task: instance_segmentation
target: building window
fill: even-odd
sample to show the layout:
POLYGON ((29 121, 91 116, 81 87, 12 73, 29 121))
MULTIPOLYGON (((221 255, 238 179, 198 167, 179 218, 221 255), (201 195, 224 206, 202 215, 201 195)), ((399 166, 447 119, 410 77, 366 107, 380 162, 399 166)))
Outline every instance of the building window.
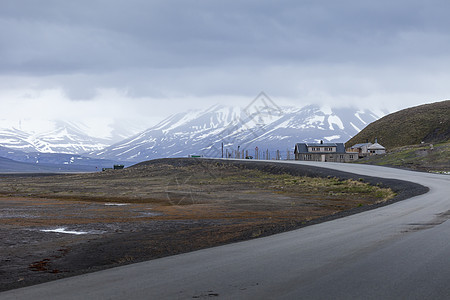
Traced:
POLYGON ((344 159, 344 155, 340 155, 340 158, 341 160, 344 159))
POLYGON ((330 152, 334 151, 333 150, 333 148, 329 147, 330 148, 326 148, 323 150, 330 152))
POLYGON ((355 157, 352 155, 350 155, 350 159, 353 159, 355 157))

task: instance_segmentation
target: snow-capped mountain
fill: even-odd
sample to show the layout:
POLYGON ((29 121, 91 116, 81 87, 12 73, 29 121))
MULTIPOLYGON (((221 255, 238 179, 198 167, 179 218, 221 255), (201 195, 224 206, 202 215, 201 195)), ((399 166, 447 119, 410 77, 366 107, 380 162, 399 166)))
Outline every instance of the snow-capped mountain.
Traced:
POLYGON ((26 152, 59 153, 66 153, 77 154, 99 150, 109 145, 108 140, 92 137, 88 135, 80 128, 77 125, 62 121, 54 121, 54 129, 48 131, 43 133, 32 133, 23 131, 15 128, 9 129, 0 129, 0 145, 14 150, 18 150, 26 152))
POLYGON ((99 119, 89 123, 79 122, 73 122, 57 120, 49 120, 30 119, 26 120, 21 120, 17 123, 13 125, 5 120, 0 120, 0 146, 6 147, 15 150, 27 152, 54 153, 61 153, 80 154, 99 150, 136 134, 148 127, 138 122, 131 123, 125 120, 119 120, 99 119))
POLYGON ((258 99, 243 109, 218 105, 205 110, 199 110, 176 114, 166 119, 155 126, 121 142, 108 147, 102 150, 90 153, 91 157, 125 161, 141 161, 164 157, 181 157, 189 155, 203 155, 209 157, 222 157, 222 142, 225 154, 233 155, 237 150, 248 150, 250 155, 254 155, 256 146, 261 151, 274 151, 279 150, 284 153, 294 148, 295 143, 302 142, 316 142, 322 140, 331 142, 345 142, 367 125, 380 117, 368 110, 362 111, 351 108, 330 109, 312 105, 301 108, 288 107, 280 108, 270 101, 258 99))

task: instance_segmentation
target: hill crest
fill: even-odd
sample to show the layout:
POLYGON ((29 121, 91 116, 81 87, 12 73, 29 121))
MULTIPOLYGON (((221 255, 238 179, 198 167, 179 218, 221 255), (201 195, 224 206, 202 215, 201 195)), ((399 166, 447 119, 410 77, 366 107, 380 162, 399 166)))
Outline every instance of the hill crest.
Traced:
POLYGON ((421 142, 432 143, 444 142, 450 140, 450 99, 444 101, 422 105, 405 109, 399 111, 385 116, 371 123, 346 143, 347 148, 359 143, 372 142, 377 138, 378 142, 388 149, 409 145, 420 144, 421 142))

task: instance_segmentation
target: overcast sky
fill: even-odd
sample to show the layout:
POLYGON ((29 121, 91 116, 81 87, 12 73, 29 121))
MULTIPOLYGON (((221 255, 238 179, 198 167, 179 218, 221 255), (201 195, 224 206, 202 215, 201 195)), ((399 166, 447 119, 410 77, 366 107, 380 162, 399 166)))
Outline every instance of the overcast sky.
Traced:
POLYGON ((25 119, 38 114, 44 118, 88 119, 104 117, 117 118, 121 117, 152 123, 172 113, 192 108, 200 108, 219 103, 245 106, 261 91, 265 91, 277 104, 303 106, 309 103, 326 104, 330 106, 355 105, 387 109, 392 111, 420 104, 450 99, 450 1, 444 0, 371 0, 287 1, 241 0, 237 1, 191 0, 82 0, 72 1, 50 0, 0 0, 0 119, 25 119))

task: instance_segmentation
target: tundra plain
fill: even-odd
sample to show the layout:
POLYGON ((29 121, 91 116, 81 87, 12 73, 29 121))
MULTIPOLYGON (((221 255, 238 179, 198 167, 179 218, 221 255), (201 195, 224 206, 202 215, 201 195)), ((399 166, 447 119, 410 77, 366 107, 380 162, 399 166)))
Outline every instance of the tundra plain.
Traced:
POLYGON ((94 173, 58 175, 38 174, 12 174, 0 176, 0 234, 3 238, 1 243, 0 290, 6 290, 113 267, 274 234, 329 220, 391 203, 427 191, 422 186, 397 180, 360 176, 321 168, 268 162, 235 161, 200 159, 162 159, 141 163, 130 168, 94 173))

